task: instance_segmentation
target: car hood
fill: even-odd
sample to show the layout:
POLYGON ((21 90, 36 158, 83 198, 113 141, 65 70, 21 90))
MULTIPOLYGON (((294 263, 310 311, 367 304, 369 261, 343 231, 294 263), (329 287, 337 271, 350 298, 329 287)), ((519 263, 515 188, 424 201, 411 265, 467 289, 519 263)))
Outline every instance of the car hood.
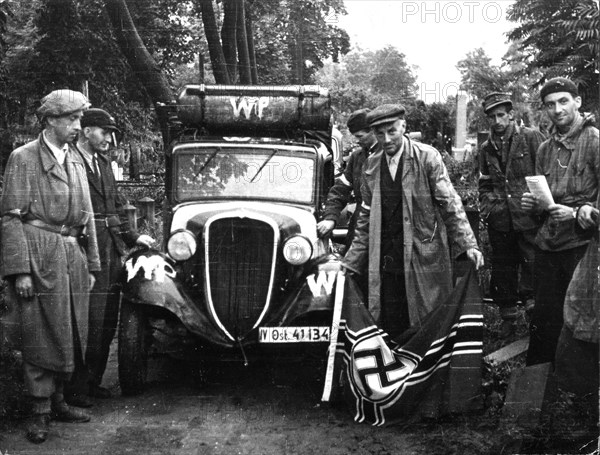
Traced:
POLYGON ((316 223, 314 215, 306 209, 271 203, 236 201, 229 202, 201 203, 190 203, 177 207, 174 213, 171 225, 171 232, 182 229, 186 229, 197 233, 208 221, 218 218, 246 218, 259 219, 277 225, 284 236, 296 234, 301 234, 307 237, 313 245, 317 243, 316 223))

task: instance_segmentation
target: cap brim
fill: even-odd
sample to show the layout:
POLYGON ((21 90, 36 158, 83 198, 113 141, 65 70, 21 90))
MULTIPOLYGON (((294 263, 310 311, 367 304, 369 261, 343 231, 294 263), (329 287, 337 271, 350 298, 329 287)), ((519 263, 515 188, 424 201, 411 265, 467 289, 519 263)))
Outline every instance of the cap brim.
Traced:
POLYGON ((492 104, 486 107, 485 106, 484 113, 486 113, 487 114, 490 110, 498 106, 503 105, 510 105, 511 109, 513 108, 512 101, 503 100, 505 101, 499 101, 492 104))
POLYGON ((399 116, 397 117, 388 117, 376 120, 370 123, 370 127, 373 128, 373 127, 385 124, 393 123, 397 121, 402 119, 403 118, 399 116))

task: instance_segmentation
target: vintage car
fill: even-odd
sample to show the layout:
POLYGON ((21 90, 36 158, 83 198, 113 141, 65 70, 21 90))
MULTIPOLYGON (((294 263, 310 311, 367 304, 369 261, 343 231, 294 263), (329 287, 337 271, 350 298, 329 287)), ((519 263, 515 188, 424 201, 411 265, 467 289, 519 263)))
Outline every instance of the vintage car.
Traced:
POLYGON ((124 271, 118 351, 120 385, 124 395, 142 392, 146 381, 148 357, 160 347, 164 350, 186 347, 200 358, 249 361, 254 358, 296 356, 302 349, 315 350, 324 356, 327 350, 332 318, 332 289, 339 266, 338 258, 330 251, 330 243, 316 237, 316 224, 341 157, 339 139, 332 138, 330 102, 327 91, 315 86, 270 87, 197 85, 184 87, 174 105, 164 106, 158 113, 166 127, 163 132, 166 148, 166 201, 164 207, 164 251, 153 250, 139 251, 127 258, 124 271))

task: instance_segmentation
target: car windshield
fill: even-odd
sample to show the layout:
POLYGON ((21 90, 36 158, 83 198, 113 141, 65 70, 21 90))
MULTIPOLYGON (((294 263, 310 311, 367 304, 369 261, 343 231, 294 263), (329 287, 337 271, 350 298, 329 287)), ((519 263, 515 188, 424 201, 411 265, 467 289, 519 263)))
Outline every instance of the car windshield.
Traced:
POLYGON ((245 148, 193 147, 177 153, 175 158, 176 196, 179 201, 190 200, 224 198, 224 199, 239 198, 257 200, 274 200, 301 203, 311 203, 313 199, 313 190, 315 183, 315 155, 298 150, 267 148, 245 148))

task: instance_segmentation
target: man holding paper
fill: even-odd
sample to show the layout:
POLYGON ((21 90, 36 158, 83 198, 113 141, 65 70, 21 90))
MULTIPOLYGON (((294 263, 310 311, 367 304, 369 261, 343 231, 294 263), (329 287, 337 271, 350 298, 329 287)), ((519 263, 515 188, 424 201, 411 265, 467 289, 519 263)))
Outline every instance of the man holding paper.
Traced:
POLYGON ((480 162, 479 197, 481 215, 487 225, 487 230, 492 250, 491 296, 498 307, 503 321, 498 335, 503 339, 514 333, 517 316, 517 300, 532 305, 533 291, 533 266, 535 255, 535 238, 539 224, 539 217, 525 211, 521 208, 520 197, 527 190, 526 179, 535 173, 535 162, 536 152, 545 138, 539 131, 525 127, 520 127, 514 120, 514 112, 510 94, 494 92, 486 96, 483 103, 483 109, 489 121, 490 127, 489 139, 482 144, 479 155, 480 162))
POLYGON ((554 361, 555 352, 563 321, 563 305, 566 292, 577 264, 584 254, 592 232, 589 228, 594 225, 593 212, 597 200, 600 163, 599 156, 599 130, 593 126, 594 119, 592 115, 579 113, 581 101, 576 84, 566 78, 554 78, 546 82, 540 93, 544 108, 553 124, 549 139, 542 143, 537 153, 536 172, 540 179, 545 178, 554 202, 545 207, 537 191, 524 193, 522 199, 522 208, 527 211, 542 215, 543 223, 536 236, 536 243, 539 248, 535 258, 535 305, 530 326, 530 341, 527 359, 527 365, 554 361))

